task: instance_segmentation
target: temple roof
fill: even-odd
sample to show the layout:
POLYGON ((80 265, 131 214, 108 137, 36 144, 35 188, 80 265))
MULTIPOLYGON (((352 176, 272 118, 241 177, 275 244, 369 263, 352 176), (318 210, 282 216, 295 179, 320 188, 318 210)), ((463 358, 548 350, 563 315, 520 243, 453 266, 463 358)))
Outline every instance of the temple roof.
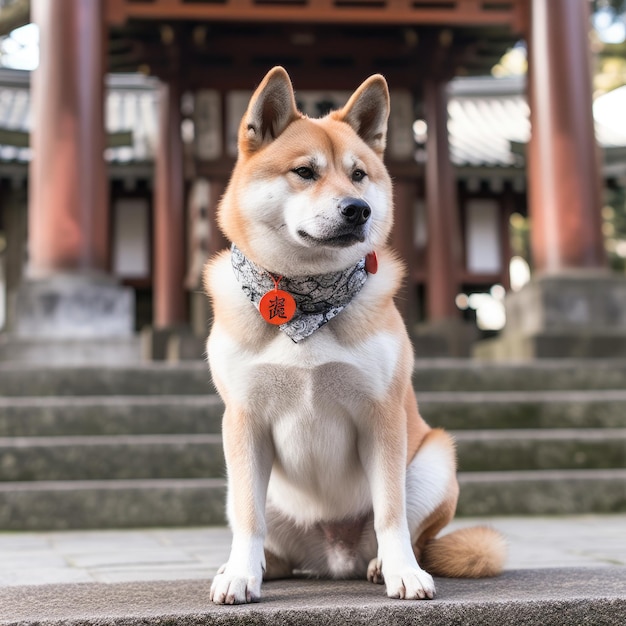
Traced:
MULTIPOLYGON (((450 144, 452 160, 458 168, 482 169, 489 168, 522 170, 525 165, 524 147, 530 136, 529 108, 525 96, 525 82, 523 77, 499 78, 484 77, 480 78, 458 78, 451 81, 449 88, 449 120, 450 144)), ((156 87, 157 80, 137 74, 112 74, 107 77, 106 122, 109 144, 105 156, 110 165, 145 164, 149 166, 153 160, 156 140, 158 103, 156 87)), ((30 159, 31 151, 28 145, 28 134, 31 128, 30 103, 30 77, 27 71, 0 69, 0 163, 26 164, 30 159)), ((626 107, 626 86, 602 97, 595 102, 596 134, 600 145, 620 161, 620 171, 622 175, 626 161, 626 130, 621 113, 626 107)))
MULTIPOLYGON (((154 155, 156 134, 157 108, 156 80, 139 75, 128 75, 112 74, 107 77, 105 110, 108 145, 105 156, 109 163, 152 162, 154 155)), ((0 69, 0 162, 11 163, 27 163, 32 155, 28 143, 32 123, 30 107, 30 72, 18 70, 0 69)))

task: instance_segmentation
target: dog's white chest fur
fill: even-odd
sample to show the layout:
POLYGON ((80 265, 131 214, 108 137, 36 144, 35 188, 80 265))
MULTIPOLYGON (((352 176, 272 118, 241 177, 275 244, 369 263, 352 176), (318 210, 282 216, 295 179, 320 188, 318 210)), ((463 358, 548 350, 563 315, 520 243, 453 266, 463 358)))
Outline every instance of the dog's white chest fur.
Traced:
POLYGON ((252 422, 271 430, 275 457, 268 493, 268 501, 301 523, 310 523, 323 519, 340 519, 369 511, 371 507, 371 494, 359 457, 359 430, 365 426, 363 418, 371 412, 371 407, 385 396, 394 375, 401 344, 396 336, 384 331, 367 338, 359 345, 348 348, 340 345, 328 329, 324 328, 297 345, 281 333, 261 351, 253 353, 247 351, 225 333, 213 333, 208 345, 210 362, 215 375, 227 385, 228 393, 248 408, 252 422))
MULTIPOLYGON (((484 534, 431 541, 453 516, 458 495, 453 441, 442 430, 430 428, 421 418, 411 387, 413 361, 410 340, 393 300, 401 285, 403 269, 386 245, 392 226, 393 189, 383 158, 390 105, 387 83, 379 74, 365 81, 342 108, 317 121, 299 114, 290 80, 283 68, 273 68, 254 93, 239 128, 237 164, 218 208, 218 225, 244 256, 277 281, 279 276, 321 278, 347 271, 374 250, 380 260, 377 273, 371 261, 366 281, 339 314, 295 345, 284 332, 265 323, 248 298, 252 288, 239 283, 226 251, 207 264, 203 279, 213 305, 214 323, 207 346, 213 378, 225 403, 223 429, 228 478, 228 518, 234 534, 230 556, 211 584, 210 599, 219 604, 258 601, 262 578, 290 577, 296 570, 333 578, 359 576, 385 583, 389 597, 411 599, 434 597, 434 579, 417 564, 416 551, 433 556, 444 575, 483 575, 501 570, 503 550, 492 551, 484 565, 484 534)), ((324 297, 335 308, 344 303, 324 297)))

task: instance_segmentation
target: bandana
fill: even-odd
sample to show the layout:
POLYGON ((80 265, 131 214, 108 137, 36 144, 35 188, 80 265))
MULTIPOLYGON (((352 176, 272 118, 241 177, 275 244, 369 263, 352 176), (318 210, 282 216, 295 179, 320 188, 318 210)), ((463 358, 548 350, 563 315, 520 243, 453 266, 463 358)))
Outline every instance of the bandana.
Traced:
MULTIPOLYGON (((289 292, 296 302, 296 311, 292 319, 277 327, 284 332, 296 343, 309 336, 341 312, 359 292, 367 280, 367 272, 365 268, 365 257, 355 265, 343 271, 313 276, 295 277, 283 277, 280 281, 280 289, 289 292)), ((231 251, 231 262, 236 277, 247 297, 258 307, 261 298, 268 292, 275 288, 275 281, 271 274, 252 262, 233 244, 231 251)))

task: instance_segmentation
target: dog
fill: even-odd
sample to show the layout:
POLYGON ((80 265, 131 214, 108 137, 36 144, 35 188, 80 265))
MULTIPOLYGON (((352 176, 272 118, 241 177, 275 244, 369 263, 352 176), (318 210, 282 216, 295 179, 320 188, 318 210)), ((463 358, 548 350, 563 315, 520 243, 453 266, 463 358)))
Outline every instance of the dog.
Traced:
POLYGON ((336 579, 365 577, 371 582, 385 584, 389 598, 428 599, 435 597, 434 575, 454 577, 483 577, 496 575, 502 570, 506 548, 502 535, 487 527, 463 529, 435 538, 454 516, 458 496, 455 445, 446 431, 428 426, 420 415, 411 382, 414 359, 408 334, 393 299, 404 277, 403 265, 386 244, 393 222, 391 180, 383 162, 390 102, 387 84, 381 75, 370 76, 353 94, 344 107, 316 120, 299 113, 290 79, 284 68, 276 67, 267 74, 252 97, 238 131, 238 158, 217 212, 218 225, 233 246, 206 263, 204 284, 213 306, 213 324, 206 346, 212 379, 224 403, 223 440, 228 479, 227 514, 233 535, 230 555, 213 580, 209 599, 218 605, 260 601, 262 580, 303 575, 336 579))

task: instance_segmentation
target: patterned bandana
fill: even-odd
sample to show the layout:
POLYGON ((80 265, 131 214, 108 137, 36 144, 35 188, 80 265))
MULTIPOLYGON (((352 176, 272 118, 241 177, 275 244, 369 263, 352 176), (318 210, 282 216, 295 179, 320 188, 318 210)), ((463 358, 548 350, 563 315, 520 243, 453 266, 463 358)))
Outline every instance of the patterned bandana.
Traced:
MULTIPOLYGON (((367 279, 367 272, 365 268, 365 257, 355 265, 345 270, 328 274, 300 277, 283 277, 280 281, 280 289, 288 292, 295 300, 297 307, 292 319, 277 327, 284 332, 296 343, 313 333, 342 311, 359 292, 367 279)), ((251 261, 233 244, 231 250, 231 263, 237 279, 246 295, 257 307, 263 295, 275 288, 275 283, 270 273, 262 269, 251 261)))

